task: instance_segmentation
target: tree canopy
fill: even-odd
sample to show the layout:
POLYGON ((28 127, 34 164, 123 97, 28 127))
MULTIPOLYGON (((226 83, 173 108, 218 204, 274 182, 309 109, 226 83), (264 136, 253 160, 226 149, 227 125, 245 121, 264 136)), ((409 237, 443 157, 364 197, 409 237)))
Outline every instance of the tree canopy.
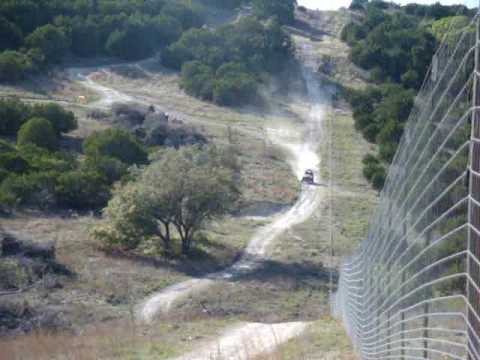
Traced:
POLYGON ((223 26, 215 30, 205 29, 192 29, 184 33, 179 40, 168 47, 161 58, 164 65, 178 69, 182 69, 182 85, 186 92, 203 99, 212 100, 221 105, 243 105, 251 102, 255 99, 262 74, 275 74, 281 72, 293 59, 294 47, 291 38, 282 29, 279 22, 275 20, 269 21, 265 24, 253 17, 245 17, 236 23, 223 26))
POLYGON ((262 18, 277 17, 280 22, 284 24, 292 24, 295 19, 294 15, 295 9, 297 2, 296 0, 252 0, 254 14, 262 18))
POLYGON ((103 131, 94 133, 87 138, 84 143, 84 150, 86 155, 91 158, 102 157, 108 157, 116 159, 128 165, 139 164, 144 164, 148 162, 148 155, 145 149, 135 137, 130 132, 120 129, 108 129, 103 131))
POLYGON ((55 131, 53 127, 49 121, 43 118, 32 118, 22 125, 18 133, 18 139, 17 141, 19 145, 33 144, 33 145, 50 150, 56 150, 58 146, 58 140, 55 131))
POLYGON ((188 254, 194 244, 196 232, 210 219, 225 214, 229 209, 237 197, 233 172, 223 160, 222 151, 216 148, 185 147, 179 150, 169 149, 161 151, 154 162, 148 166, 136 181, 129 183, 117 191, 105 210, 107 222, 95 230, 94 235, 109 248, 116 247, 133 249, 144 241, 157 239, 160 245, 167 254, 172 252, 172 243, 177 235, 181 243, 182 253, 188 254))
MULTIPOLYGON (((360 67, 369 71, 371 81, 377 83, 362 90, 347 90, 347 96, 353 108, 356 127, 360 130, 368 141, 378 144, 378 156, 369 155, 364 162, 364 175, 377 189, 381 189, 385 178, 386 168, 393 158, 403 132, 403 128, 413 106, 415 93, 421 86, 434 54, 441 40, 452 41, 444 38, 447 31, 453 32, 464 31, 470 22, 471 11, 462 6, 424 5, 411 4, 403 7, 380 1, 369 2, 361 0, 353 1, 351 8, 360 12, 362 17, 351 22, 343 29, 342 39, 351 46, 350 56, 353 62, 360 67)), ((458 37, 451 35, 451 40, 458 37)))
MULTIPOLYGON (((4 0, 0 4, 0 81, 15 82, 36 71, 42 70, 46 66, 60 62, 69 53, 82 57, 110 55, 129 60, 142 58, 150 55, 177 40, 182 32, 194 27, 201 27, 204 23, 203 0, 155 1, 119 0, 121 1, 101 0, 94 1, 86 0, 60 1, 56 0, 4 0)), ((235 6, 236 1, 230 1, 230 6, 235 6)))

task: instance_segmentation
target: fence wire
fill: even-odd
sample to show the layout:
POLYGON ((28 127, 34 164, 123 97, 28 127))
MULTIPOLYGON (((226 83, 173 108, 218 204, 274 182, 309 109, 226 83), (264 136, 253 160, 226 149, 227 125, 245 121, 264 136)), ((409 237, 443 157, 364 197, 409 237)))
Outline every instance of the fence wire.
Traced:
POLYGON ((368 238, 363 242, 355 255, 348 259, 341 269, 338 289, 334 301, 334 311, 343 321, 362 359, 459 359, 480 360, 480 111, 478 15, 463 30, 451 29, 433 59, 429 72, 417 97, 392 164, 377 208, 370 222, 368 238))

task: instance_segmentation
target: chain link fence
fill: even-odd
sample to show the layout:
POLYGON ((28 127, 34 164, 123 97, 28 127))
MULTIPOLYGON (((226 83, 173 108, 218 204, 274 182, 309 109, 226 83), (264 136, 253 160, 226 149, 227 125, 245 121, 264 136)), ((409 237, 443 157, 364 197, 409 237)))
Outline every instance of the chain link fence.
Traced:
POLYGON ((480 360, 480 102, 478 30, 479 15, 467 26, 461 29, 451 29, 434 57, 423 86, 417 96, 381 195, 379 205, 371 219, 368 237, 353 256, 346 261, 341 270, 339 283, 333 306, 334 313, 342 319, 355 345, 361 359, 459 359, 480 360))

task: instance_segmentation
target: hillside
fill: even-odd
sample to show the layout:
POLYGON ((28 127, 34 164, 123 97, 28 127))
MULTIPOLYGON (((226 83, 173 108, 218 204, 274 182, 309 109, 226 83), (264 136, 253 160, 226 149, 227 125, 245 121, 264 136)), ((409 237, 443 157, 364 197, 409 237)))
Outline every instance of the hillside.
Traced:
POLYGON ((43 64, 41 73, 29 71, 15 84, 1 82, 0 93, 0 120, 16 118, 15 125, 1 134, 0 154, 6 158, 0 191, 2 238, 0 269, 9 276, 0 285, 0 353, 7 359, 223 359, 357 359, 343 326, 330 316, 331 297, 337 283, 340 264, 367 235, 369 218, 379 198, 364 175, 362 160, 369 153, 378 153, 377 145, 367 141, 355 122, 347 87, 362 92, 368 85, 369 72, 351 61, 349 45, 341 39, 350 20, 362 21, 358 12, 347 10, 324 12, 276 7, 277 2, 257 1, 239 6, 235 0, 226 8, 205 0, 201 8, 188 6, 188 1, 173 10, 159 5, 158 16, 149 16, 150 9, 137 10, 137 2, 124 1, 132 7, 127 15, 115 14, 121 5, 107 7, 108 1, 100 1, 101 14, 96 17, 89 8, 78 18, 74 16, 63 20, 73 23, 72 34, 82 34, 81 26, 104 26, 112 17, 119 20, 117 33, 85 58, 78 57, 83 48, 71 48, 59 64, 43 64), (180 21, 180 32, 166 42, 157 40, 165 21, 180 21), (314 173, 314 185, 299 182, 308 168, 314 173), (36 136, 35 128, 53 127, 48 136, 36 136), (44 110, 39 104, 51 103, 65 110, 44 110), (187 22, 202 15, 205 27, 187 22), (141 49, 119 47, 122 39, 132 44, 141 49), (159 34, 139 32, 148 30, 152 21, 159 34), (9 165, 11 157, 26 168, 9 165), (278 19, 266 19, 271 11, 278 13, 278 19), (64 126, 73 115, 74 124, 64 126), (190 15, 178 20, 186 10, 190 15))

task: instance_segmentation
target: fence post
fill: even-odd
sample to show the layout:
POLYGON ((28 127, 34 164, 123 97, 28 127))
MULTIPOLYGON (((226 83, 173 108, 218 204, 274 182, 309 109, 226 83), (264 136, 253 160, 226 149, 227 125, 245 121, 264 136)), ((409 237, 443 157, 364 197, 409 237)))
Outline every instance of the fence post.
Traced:
MULTIPOLYGON (((423 329, 424 327, 423 336, 424 340, 423 344, 424 348, 423 358, 428 360, 429 352, 429 347, 428 349, 429 344, 428 340, 429 336, 429 331, 428 329, 430 325, 429 319, 430 307, 430 302, 429 304, 428 302, 424 304, 424 308, 423 329)), ((430 246, 432 238, 432 233, 431 231, 427 231, 426 236, 426 247, 430 246)), ((425 290, 426 294, 426 298, 427 297, 429 296, 428 289, 425 290)), ((426 277, 428 277, 428 274, 425 274, 426 277)))
POLYGON ((472 326, 467 328, 468 354, 467 356, 468 360, 480 360, 474 354, 480 347, 480 343, 475 339, 480 336, 480 323, 477 317, 480 313, 480 297, 472 282, 480 285, 480 270, 478 265, 472 261, 472 257, 480 259, 480 236, 477 234, 480 229, 480 209, 473 200, 480 201, 480 195, 480 115, 477 109, 480 105, 479 77, 480 71, 480 18, 477 12, 475 48, 475 61, 472 103, 471 132, 471 138, 469 162, 469 166, 467 174, 468 178, 468 190, 469 194, 468 205, 468 243, 467 248, 468 252, 466 272, 469 276, 466 281, 466 296, 468 300, 467 309, 467 322, 472 326))
MULTIPOLYGON (((405 333, 406 329, 405 318, 405 313, 403 309, 402 308, 401 315, 401 359, 404 360, 405 358, 405 333)), ((402 274, 402 284, 404 284, 406 280, 406 274, 405 270, 402 274)), ((403 298, 404 293, 403 289, 400 294, 403 298)))

